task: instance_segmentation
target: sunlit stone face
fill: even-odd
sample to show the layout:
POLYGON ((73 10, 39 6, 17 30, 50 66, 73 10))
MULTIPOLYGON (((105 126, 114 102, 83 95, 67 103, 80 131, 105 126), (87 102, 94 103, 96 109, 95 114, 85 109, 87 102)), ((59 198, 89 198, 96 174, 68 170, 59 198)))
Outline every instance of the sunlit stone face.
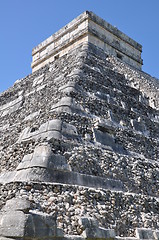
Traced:
POLYGON ((133 66, 138 69, 142 69, 142 60, 141 58, 142 46, 114 27, 91 12, 85 12, 71 22, 54 34, 34 48, 32 52, 32 71, 34 72, 47 64, 56 60, 60 57, 68 53, 72 49, 83 43, 91 43, 100 48, 110 55, 112 55, 125 62, 133 66))

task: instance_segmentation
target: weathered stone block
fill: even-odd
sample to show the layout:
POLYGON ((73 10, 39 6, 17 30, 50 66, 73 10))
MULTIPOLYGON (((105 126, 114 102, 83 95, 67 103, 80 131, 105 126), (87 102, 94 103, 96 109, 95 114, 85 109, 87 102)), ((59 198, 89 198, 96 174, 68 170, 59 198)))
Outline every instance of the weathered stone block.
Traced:
POLYGON ((0 106, 0 113, 1 117, 4 117, 6 115, 16 111, 22 106, 24 99, 24 97, 20 95, 18 98, 10 102, 5 104, 5 105, 0 106))
POLYGON ((136 234, 137 238, 142 239, 146 239, 151 240, 155 239, 152 229, 141 228, 137 228, 136 230, 136 234))
POLYGON ((99 131, 101 130, 94 129, 94 133, 95 141, 100 143, 104 145, 110 146, 111 148, 115 147, 115 141, 113 136, 105 132, 99 131))
POLYGON ((55 220, 49 216, 45 215, 46 214, 40 215, 32 213, 27 220, 26 226, 25 229, 25 236, 28 237, 46 238, 51 237, 63 237, 63 231, 59 229, 57 229, 55 220))
POLYGON ((30 166, 31 161, 33 157, 33 154, 27 154, 29 155, 25 155, 22 160, 20 164, 18 165, 17 170, 20 170, 29 168, 30 166))
POLYGON ((59 112, 74 113, 79 113, 84 115, 84 113, 85 115, 84 110, 80 104, 75 103, 74 99, 71 97, 63 97, 58 103, 53 105, 52 108, 51 112, 54 111, 59 112))
POLYGON ((8 212, 9 211, 22 211, 26 213, 28 213, 32 206, 31 202, 23 198, 13 198, 9 200, 8 200, 5 205, 2 209, 2 211, 8 212))
POLYGON ((25 229, 25 225, 27 217, 22 211, 12 211, 2 214, 0 218, 1 218, 0 233, 1 236, 10 237, 24 237, 25 229))
POLYGON ((51 170, 58 169, 68 170, 69 172, 70 168, 66 161, 65 157, 59 154, 53 154, 53 153, 50 146, 48 144, 44 144, 36 147, 33 154, 31 154, 25 155, 21 163, 18 165, 17 170, 21 170, 35 167, 39 167, 51 170))
POLYGON ((56 219, 46 214, 31 210, 32 207, 30 202, 28 200, 19 198, 13 198, 7 202, 0 214, 0 236, 7 237, 11 237, 21 239, 28 237, 30 238, 34 238, 34 237, 42 239, 44 238, 63 237, 63 231, 56 226, 56 219))
POLYGON ((33 128, 28 127, 24 129, 21 133, 19 137, 18 142, 27 141, 31 139, 36 139, 34 140, 40 139, 44 139, 46 138, 48 140, 55 139, 59 139, 64 138, 70 136, 74 137, 78 135, 76 127, 70 124, 69 124, 57 119, 53 119, 43 124, 37 129, 33 127, 33 128))
POLYGON ((81 218, 80 220, 80 224, 83 226, 84 230, 82 234, 82 238, 83 237, 87 239, 114 239, 115 235, 115 234, 114 230, 107 229, 101 228, 99 227, 98 223, 95 219, 91 218, 81 218))

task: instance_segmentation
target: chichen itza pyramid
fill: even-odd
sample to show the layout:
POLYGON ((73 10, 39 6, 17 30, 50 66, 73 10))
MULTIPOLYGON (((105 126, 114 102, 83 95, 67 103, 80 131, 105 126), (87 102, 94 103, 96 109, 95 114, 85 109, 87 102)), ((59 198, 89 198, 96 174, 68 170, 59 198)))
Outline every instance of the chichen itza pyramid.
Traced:
POLYGON ((142 71, 141 45, 114 27, 91 12, 86 11, 67 25, 33 49, 32 74, 16 82, 12 87, 0 94, 0 220, 0 240, 49 240, 53 239, 62 240, 96 240, 109 239, 124 240, 159 239, 159 81, 142 71))

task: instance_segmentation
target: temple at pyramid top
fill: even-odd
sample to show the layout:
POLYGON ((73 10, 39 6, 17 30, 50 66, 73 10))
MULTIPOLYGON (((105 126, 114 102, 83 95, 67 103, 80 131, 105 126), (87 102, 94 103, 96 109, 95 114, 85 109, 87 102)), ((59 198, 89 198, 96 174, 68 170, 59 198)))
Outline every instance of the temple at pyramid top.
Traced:
POLYGON ((47 63, 52 62, 58 58, 66 54, 70 50, 78 45, 82 43, 90 43, 102 49, 109 54, 117 57, 123 61, 133 66, 138 69, 141 69, 143 62, 141 56, 142 46, 131 38, 126 35, 119 30, 96 15, 92 12, 86 11, 69 23, 64 27, 41 43, 32 50, 32 71, 34 72, 47 64, 47 63))

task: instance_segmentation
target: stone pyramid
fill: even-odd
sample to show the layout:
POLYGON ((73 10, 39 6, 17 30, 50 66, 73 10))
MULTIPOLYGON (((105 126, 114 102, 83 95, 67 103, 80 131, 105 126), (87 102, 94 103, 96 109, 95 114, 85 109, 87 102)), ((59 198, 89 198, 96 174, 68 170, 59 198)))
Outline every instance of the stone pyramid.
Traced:
POLYGON ((32 74, 20 80, 16 81, 14 85, 0 95, 0 221, 0 240, 7 240, 35 240, 68 239, 72 240, 101 239, 135 240, 140 239, 159 239, 159 90, 159 81, 142 71, 142 61, 141 56, 142 46, 111 25, 95 15, 94 13, 86 11, 70 23, 35 48, 33 50, 32 74))

